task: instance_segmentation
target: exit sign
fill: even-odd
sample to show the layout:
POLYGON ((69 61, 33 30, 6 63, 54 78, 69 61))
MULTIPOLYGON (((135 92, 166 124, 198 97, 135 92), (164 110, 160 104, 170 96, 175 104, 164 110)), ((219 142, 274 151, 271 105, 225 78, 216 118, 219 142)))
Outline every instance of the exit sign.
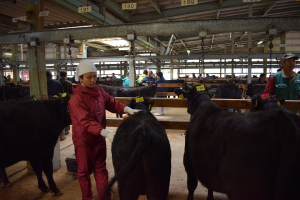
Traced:
POLYGON ((181 6, 185 6, 194 5, 198 4, 198 0, 181 0, 181 6))

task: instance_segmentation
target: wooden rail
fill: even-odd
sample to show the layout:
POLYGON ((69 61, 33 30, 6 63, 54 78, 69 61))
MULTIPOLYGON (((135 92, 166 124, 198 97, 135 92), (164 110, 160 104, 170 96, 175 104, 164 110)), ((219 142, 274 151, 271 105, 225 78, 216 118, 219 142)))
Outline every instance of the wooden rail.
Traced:
MULTIPOLYGON (((213 103, 214 102, 222 108, 227 109, 250 109, 251 101, 250 99, 212 99, 213 103)), ((172 98, 152 98, 150 99, 155 101, 154 107, 171 107, 182 108, 186 108, 186 99, 172 98)), ((291 110, 300 110, 300 101, 294 100, 286 100, 284 104, 283 105, 286 109, 291 110)), ((117 100, 125 104, 129 103, 128 99, 132 99, 128 97, 116 97, 117 100)))

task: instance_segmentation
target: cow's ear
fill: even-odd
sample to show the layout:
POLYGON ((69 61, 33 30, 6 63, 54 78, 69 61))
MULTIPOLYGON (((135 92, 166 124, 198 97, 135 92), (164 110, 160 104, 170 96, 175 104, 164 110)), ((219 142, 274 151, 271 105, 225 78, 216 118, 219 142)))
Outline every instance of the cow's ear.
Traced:
POLYGON ((188 92, 182 89, 175 89, 175 93, 177 94, 179 98, 184 99, 182 98, 187 98, 187 94, 188 92))
POLYGON ((155 101, 150 101, 149 103, 149 107, 148 108, 150 112, 155 103, 155 101))
POLYGON ((255 95, 254 95, 251 100, 251 104, 252 106, 250 107, 255 107, 256 109, 258 102, 258 97, 255 95))
MULTIPOLYGON (((280 98, 279 100, 278 98, 278 102, 280 102, 281 107, 285 102, 285 98, 280 98)), ((278 103, 276 104, 280 105, 278 103)))

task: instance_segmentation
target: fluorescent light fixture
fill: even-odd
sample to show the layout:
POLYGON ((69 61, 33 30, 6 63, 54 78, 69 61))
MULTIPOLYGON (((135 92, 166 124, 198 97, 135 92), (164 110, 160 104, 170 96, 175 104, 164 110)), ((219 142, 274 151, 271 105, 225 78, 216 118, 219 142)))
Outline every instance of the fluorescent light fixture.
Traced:
POLYGON ((125 51, 129 50, 129 47, 123 47, 118 49, 121 51, 125 51))
POLYGON ((4 53, 4 55, 8 55, 6 56, 10 55, 11 57, 12 53, 4 53))
POLYGON ((260 41, 256 44, 262 44, 263 42, 264 41, 260 41))
POLYGON ((190 54, 190 50, 187 50, 188 56, 190 54))
POLYGON ((93 27, 93 25, 87 25, 85 26, 81 26, 69 27, 57 28, 60 29, 69 29, 80 28, 93 27))

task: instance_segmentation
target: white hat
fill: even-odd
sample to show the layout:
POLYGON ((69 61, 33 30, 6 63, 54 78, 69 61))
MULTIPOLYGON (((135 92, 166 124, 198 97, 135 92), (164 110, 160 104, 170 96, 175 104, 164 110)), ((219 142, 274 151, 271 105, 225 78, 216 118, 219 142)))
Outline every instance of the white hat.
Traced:
POLYGON ((83 74, 91 72, 96 72, 97 74, 97 69, 93 63, 87 60, 84 60, 80 62, 76 69, 76 73, 75 78, 76 81, 79 81, 79 76, 83 75, 83 74))

